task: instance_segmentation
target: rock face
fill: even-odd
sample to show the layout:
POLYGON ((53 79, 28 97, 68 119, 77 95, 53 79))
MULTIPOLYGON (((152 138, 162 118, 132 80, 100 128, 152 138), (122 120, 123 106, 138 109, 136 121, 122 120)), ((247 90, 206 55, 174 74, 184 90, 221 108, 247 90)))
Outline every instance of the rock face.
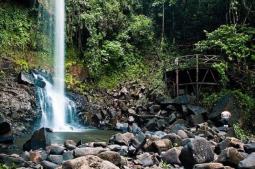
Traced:
MULTIPOLYGON (((34 128, 32 127, 31 127, 39 116, 36 112, 36 104, 35 91, 33 87, 22 84, 18 84, 15 79, 17 75, 15 74, 11 74, 14 69, 11 68, 13 67, 5 67, 0 65, 0 70, 5 71, 8 77, 7 79, 6 77, 2 79, 0 77, 0 111, 1 115, 0 119, 1 119, 5 122, 6 122, 10 123, 13 130, 13 134, 19 135, 25 132, 30 131, 34 128)), ((5 62, 7 61, 3 61, 0 57, 0 62, 5 62)))
POLYGON ((103 160, 100 158, 96 156, 91 155, 87 155, 87 156, 82 157, 67 161, 63 163, 62 168, 63 169, 97 169, 118 169, 120 168, 108 161, 103 160))
POLYGON ((214 153, 209 142, 206 139, 202 138, 197 138, 192 140, 184 146, 182 150, 180 155, 180 159, 185 168, 192 168, 194 164, 198 164, 210 162, 214 160, 214 153))
POLYGON ((0 122, 0 147, 5 147, 14 143, 14 138, 12 134, 12 132, 11 125, 9 123, 5 122, 0 122))

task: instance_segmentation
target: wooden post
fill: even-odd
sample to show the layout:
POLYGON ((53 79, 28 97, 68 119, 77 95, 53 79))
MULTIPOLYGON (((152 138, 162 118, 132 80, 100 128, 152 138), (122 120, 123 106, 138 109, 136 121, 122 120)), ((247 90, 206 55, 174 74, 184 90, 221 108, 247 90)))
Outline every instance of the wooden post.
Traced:
POLYGON ((179 59, 177 58, 175 59, 176 71, 176 96, 179 96, 179 59))
POLYGON ((198 85, 199 79, 199 62, 198 58, 199 60, 199 56, 200 55, 196 54, 196 97, 198 101, 199 93, 199 83, 198 85))

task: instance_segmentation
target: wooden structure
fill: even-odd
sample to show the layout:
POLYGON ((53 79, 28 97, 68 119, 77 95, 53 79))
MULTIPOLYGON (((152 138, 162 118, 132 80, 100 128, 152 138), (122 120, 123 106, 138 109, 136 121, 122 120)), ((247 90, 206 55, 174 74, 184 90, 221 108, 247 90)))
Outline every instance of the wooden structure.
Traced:
POLYGON ((220 60, 220 56, 216 55, 204 55, 197 54, 193 55, 187 55, 179 57, 178 57, 173 61, 171 71, 167 70, 166 69, 165 76, 165 80, 168 86, 172 91, 174 96, 177 96, 181 94, 194 94, 198 99, 200 91, 204 87, 211 87, 215 88, 215 87, 219 86, 220 77, 218 73, 212 66, 214 63, 218 63, 220 60))

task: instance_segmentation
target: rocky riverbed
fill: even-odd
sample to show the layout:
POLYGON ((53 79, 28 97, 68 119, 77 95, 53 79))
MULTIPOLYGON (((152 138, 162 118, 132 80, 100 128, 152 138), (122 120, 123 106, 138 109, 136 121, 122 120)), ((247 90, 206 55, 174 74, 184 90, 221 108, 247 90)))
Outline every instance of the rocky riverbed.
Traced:
POLYGON ((46 134, 52 130, 43 128, 35 132, 31 139, 24 145, 24 151, 21 155, 16 154, 8 155, 4 154, 0 154, 0 162, 11 165, 14 164, 18 168, 41 168, 54 169, 52 168, 75 169, 95 168, 100 169, 115 169, 122 168, 126 169, 151 168, 158 169, 163 168, 173 168, 216 169, 229 169, 234 168, 247 169, 251 169, 255 168, 255 143, 252 139, 245 142, 233 137, 228 137, 227 132, 221 131, 214 127, 210 127, 207 123, 203 123, 196 127, 180 129, 170 132, 161 132, 163 131, 133 133, 129 132, 116 134, 111 137, 108 142, 76 142, 72 140, 65 140, 64 144, 51 144, 46 134))

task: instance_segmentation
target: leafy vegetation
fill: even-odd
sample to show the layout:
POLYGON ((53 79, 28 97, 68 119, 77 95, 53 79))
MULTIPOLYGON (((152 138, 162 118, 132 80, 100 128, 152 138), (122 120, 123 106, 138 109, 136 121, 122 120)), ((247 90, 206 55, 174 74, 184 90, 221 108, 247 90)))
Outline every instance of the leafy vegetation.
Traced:
POLYGON ((0 10, 0 42, 1 50, 6 49, 10 49, 10 48, 15 50, 19 49, 23 50, 29 47, 33 44, 32 42, 34 39, 34 31, 30 31, 33 29, 33 23, 31 19, 29 14, 30 10, 23 8, 18 8, 15 6, 1 3, 0 10))

